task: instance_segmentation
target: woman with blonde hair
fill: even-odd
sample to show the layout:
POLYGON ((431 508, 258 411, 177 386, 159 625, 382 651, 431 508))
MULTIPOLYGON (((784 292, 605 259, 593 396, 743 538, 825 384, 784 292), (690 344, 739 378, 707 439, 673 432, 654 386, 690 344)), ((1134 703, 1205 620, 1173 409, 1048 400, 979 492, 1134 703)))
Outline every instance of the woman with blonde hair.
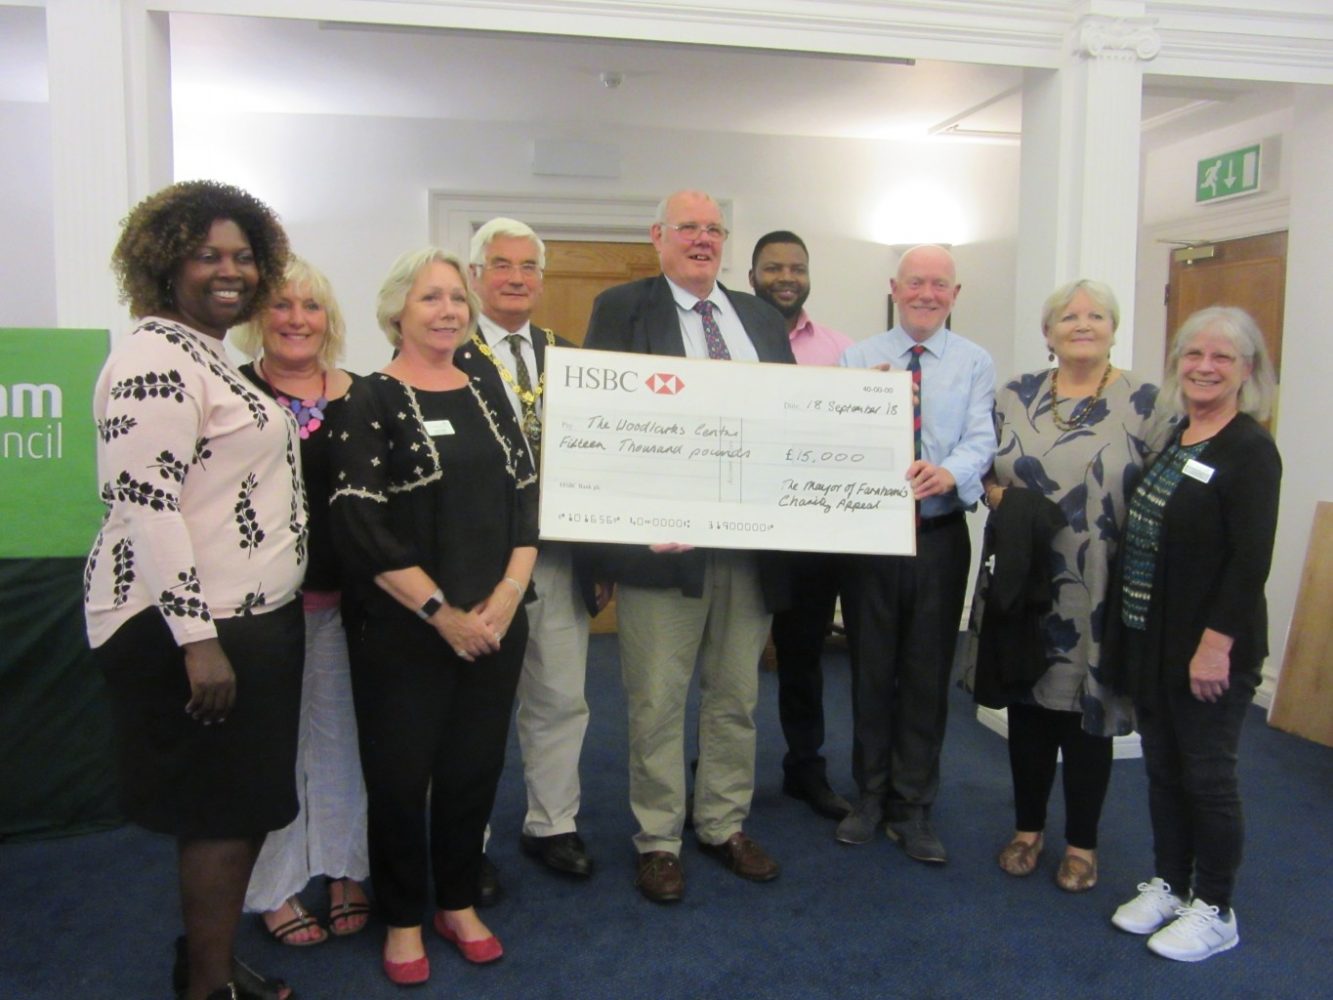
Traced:
MULTIPOLYGON (((1010 762, 1015 794, 1015 833, 997 857, 1002 870, 1023 877, 1034 872, 1043 849, 1047 804, 1061 755, 1066 813, 1064 854, 1054 879, 1067 892, 1089 891, 1098 881, 1097 832, 1111 772, 1112 738, 1130 731, 1134 722, 1128 700, 1110 690, 1103 669, 1101 642, 1110 569, 1119 545, 1128 495, 1166 435, 1166 424, 1156 410, 1157 387, 1110 362, 1120 309, 1110 287, 1086 278, 1055 289, 1045 303, 1041 325, 1054 367, 1013 379, 996 394, 998 446, 994 467, 983 480, 983 502, 993 510, 987 529, 997 547, 1012 544, 1005 529, 1028 536, 1026 523, 1018 520, 1019 502, 1044 498, 1056 518, 1049 539, 1037 556, 1049 562, 1047 606, 1034 625, 1030 644, 995 639, 983 627, 981 661, 994 666, 994 677, 978 668, 978 700, 1008 709, 1010 762)), ((986 602, 976 601, 974 615, 986 602)))
POLYGON ((260 913, 267 932, 280 943, 303 947, 360 931, 366 925, 370 906, 358 882, 367 878, 366 799, 357 744, 346 636, 340 611, 341 571, 334 548, 328 507, 331 489, 328 422, 342 406, 355 377, 337 367, 346 337, 342 315, 328 279, 304 259, 291 256, 281 285, 253 319, 232 331, 233 342, 255 361, 241 366, 242 373, 295 420, 300 438, 301 467, 309 505, 308 559, 302 590, 306 637, 296 775, 300 814, 290 825, 267 836, 247 892, 246 910, 260 913), (330 907, 327 930, 304 906, 299 894, 317 874, 327 879, 330 907))
POLYGON ((334 433, 332 516, 351 586, 365 615, 351 635, 353 689, 369 800, 370 867, 377 905, 388 927, 382 958, 386 977, 400 986, 424 982, 431 974, 422 934, 429 870, 433 883, 433 927, 469 961, 482 964, 500 958, 504 949, 474 910, 484 831, 495 798, 527 633, 523 606, 536 556, 536 478, 520 427, 509 402, 454 366, 454 353, 474 331, 479 308, 459 259, 433 247, 399 257, 379 290, 378 321, 398 353, 383 370, 355 384, 334 433))

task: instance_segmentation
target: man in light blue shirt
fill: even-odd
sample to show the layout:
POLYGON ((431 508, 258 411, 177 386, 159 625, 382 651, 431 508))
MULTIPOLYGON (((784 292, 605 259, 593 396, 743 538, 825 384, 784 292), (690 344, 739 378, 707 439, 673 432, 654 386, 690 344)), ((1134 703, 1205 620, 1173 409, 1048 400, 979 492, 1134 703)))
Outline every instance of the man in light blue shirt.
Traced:
POLYGON ((959 290, 953 258, 942 246, 919 246, 903 255, 891 287, 899 318, 893 329, 846 349, 840 360, 841 366, 910 369, 915 358, 920 365, 921 450, 906 472, 919 506, 916 556, 849 556, 843 599, 855 688, 853 771, 861 793, 856 808, 837 826, 836 839, 849 844, 869 843, 879 822, 886 818, 886 833, 915 860, 942 865, 948 856, 930 821, 930 810, 939 787, 939 758, 945 730, 949 679, 972 554, 964 511, 974 508, 982 493, 981 476, 989 469, 996 449, 992 414, 995 380, 994 364, 985 350, 944 328, 959 290))

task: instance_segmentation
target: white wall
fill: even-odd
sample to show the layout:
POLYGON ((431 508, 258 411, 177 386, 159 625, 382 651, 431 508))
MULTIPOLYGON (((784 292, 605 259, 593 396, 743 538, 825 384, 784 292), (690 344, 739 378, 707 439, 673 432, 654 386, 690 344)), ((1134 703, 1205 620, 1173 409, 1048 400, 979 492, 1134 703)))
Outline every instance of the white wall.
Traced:
POLYGON ((1284 466, 1277 548, 1268 590, 1271 618, 1272 671, 1280 668, 1294 608, 1316 502, 1333 500, 1333 467, 1326 442, 1331 425, 1328 402, 1333 379, 1333 352, 1329 348, 1329 319, 1333 314, 1333 290, 1329 262, 1333 247, 1333 87, 1298 87, 1288 144, 1291 200, 1283 356, 1282 411, 1276 435, 1284 466))
POLYGON ((1327 349, 1324 331, 1333 312, 1333 292, 1328 262, 1333 251, 1333 198, 1328 179, 1333 176, 1333 87, 1299 87, 1292 108, 1259 116, 1149 153, 1145 158, 1135 351, 1136 366, 1146 374, 1160 374, 1165 348, 1163 290, 1167 282, 1170 247, 1160 239, 1225 239, 1287 229, 1289 236, 1282 379, 1277 441, 1285 462, 1274 563, 1267 588, 1270 616, 1270 656, 1258 700, 1266 704, 1281 667, 1316 502, 1333 499, 1333 466, 1321 449, 1330 423, 1326 400, 1333 381, 1333 353, 1327 349), (1195 162, 1211 154, 1239 147, 1276 136, 1279 144, 1264 151, 1281 151, 1271 175, 1272 187, 1255 196, 1212 205, 1197 206, 1192 202, 1195 162))
POLYGON ((49 109, 47 103, 25 102, 0 102, 0 143, 4 166, 0 173, 0 263, 0 327, 52 327, 56 322, 51 136, 49 109))
POLYGON ((383 365, 386 347, 374 323, 374 297, 387 266, 400 253, 430 239, 427 201, 429 191, 658 197, 682 186, 699 187, 734 202, 731 262, 721 281, 746 290, 749 253, 757 236, 777 227, 799 231, 811 249, 813 293, 808 306, 814 317, 858 339, 883 330, 890 274, 898 259, 888 243, 914 241, 924 234, 896 228, 881 208, 925 176, 956 202, 958 222, 941 237, 955 240, 963 289, 953 326, 991 348, 1001 371, 1008 371, 1014 242, 1017 225, 1018 147, 948 143, 921 144, 769 137, 666 130, 605 130, 582 138, 619 147, 622 167, 618 180, 537 176, 530 169, 533 139, 550 137, 528 126, 408 119, 251 114, 232 115, 180 113, 174 122, 176 177, 218 177, 250 189, 279 210, 296 249, 329 273, 349 321, 349 367, 363 372, 383 365))

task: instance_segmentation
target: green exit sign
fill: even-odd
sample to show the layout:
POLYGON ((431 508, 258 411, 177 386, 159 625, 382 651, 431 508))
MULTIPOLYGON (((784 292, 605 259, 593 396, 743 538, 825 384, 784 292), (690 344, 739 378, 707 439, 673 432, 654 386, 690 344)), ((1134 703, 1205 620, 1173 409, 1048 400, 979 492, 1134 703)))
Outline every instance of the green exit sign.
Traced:
POLYGON ((1198 161, 1196 172, 1195 203, 1199 204, 1216 201, 1254 192, 1259 189, 1260 145, 1256 144, 1244 148, 1215 155, 1198 161))

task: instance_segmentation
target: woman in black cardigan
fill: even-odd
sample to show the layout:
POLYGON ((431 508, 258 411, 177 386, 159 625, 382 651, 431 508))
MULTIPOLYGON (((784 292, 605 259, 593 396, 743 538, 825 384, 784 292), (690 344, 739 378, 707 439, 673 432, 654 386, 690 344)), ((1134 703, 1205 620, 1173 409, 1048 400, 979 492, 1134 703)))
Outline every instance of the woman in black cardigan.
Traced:
POLYGON ((1148 776, 1156 875, 1112 917, 1117 928, 1147 935, 1150 950, 1178 961, 1199 961, 1239 942, 1231 894, 1242 851, 1243 827, 1235 764, 1241 725, 1260 678, 1260 666, 1268 651, 1264 586, 1269 570, 1278 510, 1281 461, 1270 434, 1256 421, 1267 416, 1274 389, 1272 366, 1255 322, 1240 309, 1216 307, 1197 312, 1180 328, 1171 352, 1163 398, 1174 402, 1185 415, 1178 432, 1140 484, 1130 503, 1117 612, 1123 631, 1122 686, 1135 700, 1148 776))

